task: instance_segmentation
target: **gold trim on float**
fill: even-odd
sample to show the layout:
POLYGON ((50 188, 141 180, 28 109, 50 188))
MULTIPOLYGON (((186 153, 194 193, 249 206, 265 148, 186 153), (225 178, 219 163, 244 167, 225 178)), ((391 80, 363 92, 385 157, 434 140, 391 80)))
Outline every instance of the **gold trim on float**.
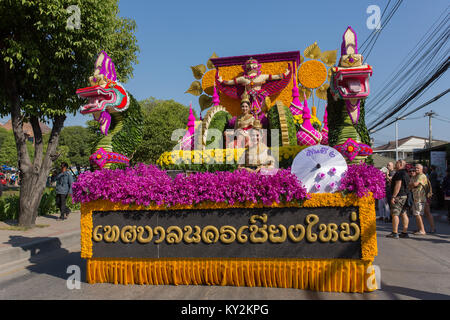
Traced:
POLYGON ((81 204, 81 257, 87 259, 87 283, 138 284, 209 285, 254 286, 307 289, 321 291, 346 292, 362 292, 375 290, 376 285, 367 286, 369 277, 373 278, 374 270, 367 272, 377 254, 375 202, 371 194, 359 199, 355 194, 343 195, 339 193, 323 194, 312 194, 310 199, 306 200, 300 205, 296 202, 282 203, 266 206, 261 203, 246 202, 233 204, 206 202, 192 206, 180 205, 168 208, 155 205, 148 206, 130 205, 101 200, 81 204), (255 258, 162 258, 158 259, 128 258, 92 258, 92 238, 93 232, 92 211, 141 210, 165 210, 246 208, 317 207, 349 207, 351 206, 359 207, 359 212, 362 259, 302 259, 280 258, 265 259, 255 258))

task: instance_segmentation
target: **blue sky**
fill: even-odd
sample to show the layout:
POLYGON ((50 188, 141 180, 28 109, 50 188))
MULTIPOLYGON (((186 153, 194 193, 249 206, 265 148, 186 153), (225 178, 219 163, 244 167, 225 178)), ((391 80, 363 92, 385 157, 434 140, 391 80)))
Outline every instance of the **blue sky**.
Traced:
MULTIPOLYGON (((378 5, 382 11, 388 1, 360 0, 322 1, 167 1, 121 0, 120 5, 120 15, 134 19, 137 24, 136 36, 141 50, 138 57, 139 62, 135 67, 134 76, 124 86, 139 100, 153 96, 159 99, 173 99, 188 106, 191 101, 199 114, 198 97, 184 93, 194 79, 189 66, 205 63, 214 51, 219 57, 299 50, 303 54, 303 50, 316 40, 322 50, 340 49, 342 35, 349 24, 357 31, 360 44, 371 32, 365 24, 369 14, 365 12, 369 5, 378 5)), ((448 0, 421 1, 417 0, 405 0, 380 36, 367 62, 373 67, 374 72, 370 81, 372 96, 384 86, 393 69, 398 66, 423 35, 449 5, 448 0)), ((400 121, 399 126, 399 137, 411 135, 428 137, 428 118, 400 121)), ((450 79, 448 72, 409 109, 415 107, 447 89, 450 79)), ((449 105, 450 99, 449 95, 411 116, 419 117, 431 109, 444 117, 450 118, 449 105)), ((449 122, 433 120, 433 139, 450 140, 449 122)), ((376 145, 395 138, 393 125, 372 135, 376 145)), ((80 114, 74 117, 69 115, 66 125, 83 125, 89 118, 80 114)), ((319 119, 323 116, 325 101, 320 101, 318 111, 319 119)))

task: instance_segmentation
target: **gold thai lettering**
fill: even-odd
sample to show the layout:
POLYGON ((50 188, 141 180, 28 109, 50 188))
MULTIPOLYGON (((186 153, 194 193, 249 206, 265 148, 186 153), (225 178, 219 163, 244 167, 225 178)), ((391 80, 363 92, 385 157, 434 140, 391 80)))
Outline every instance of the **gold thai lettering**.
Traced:
POLYGON ((194 226, 195 231, 192 237, 190 239, 189 237, 192 233, 193 230, 191 226, 186 226, 182 229, 184 230, 183 241, 189 244, 192 243, 200 243, 201 241, 201 229, 198 225, 194 226))
POLYGON ((105 242, 109 243, 118 241, 120 236, 120 230, 118 226, 114 225, 115 226, 106 226, 103 228, 104 234, 104 238, 105 242))
POLYGON ((351 224, 350 222, 350 227, 352 227, 355 231, 354 235, 352 236, 350 236, 351 241, 357 241, 359 239, 360 235, 360 229, 358 225, 356 223, 352 222, 351 224))
POLYGON ((98 234, 99 229, 103 228, 102 227, 102 225, 99 225, 95 227, 93 231, 93 237, 92 237, 95 242, 99 242, 103 240, 103 234, 98 234))
POLYGON ((313 242, 317 241, 317 235, 312 233, 312 228, 319 222, 319 218, 317 215, 309 214, 306 218, 307 225, 306 232, 306 238, 309 242, 313 242))
POLYGON ((327 225, 325 224, 321 224, 319 225, 319 229, 320 233, 319 234, 319 238, 321 242, 335 242, 337 241, 339 236, 337 231, 338 227, 335 223, 331 223, 327 225))
POLYGON ((144 226, 146 227, 139 226, 137 229, 138 234, 137 239, 138 242, 144 244, 151 242, 151 241, 153 237, 153 232, 151 227, 149 226, 144 226), (143 237, 145 231, 147 231, 148 235, 147 239, 143 237))
POLYGON ((351 230, 350 232, 350 227, 349 223, 345 222, 343 223, 341 223, 340 227, 341 231, 339 235, 341 241, 342 241, 346 242, 351 240, 351 235, 350 237, 351 230))
POLYGON ((132 226, 126 225, 128 226, 123 227, 120 233, 120 239, 125 243, 132 243, 136 240, 137 236, 136 226, 132 226))
POLYGON ((238 229, 237 236, 237 241, 240 243, 246 243, 248 239, 248 236, 242 233, 246 230, 250 228, 247 226, 242 226, 238 229))
POLYGON ((337 224, 333 223, 329 223, 331 224, 328 224, 328 232, 332 235, 331 240, 331 242, 335 242, 339 239, 338 228, 337 224))
POLYGON ((250 223, 253 224, 249 227, 250 235, 250 241, 253 243, 263 243, 267 241, 268 237, 267 229, 267 225, 265 224, 267 221, 267 214, 262 214, 264 215, 253 215, 250 219, 250 223), (257 219, 261 220, 264 223, 261 228, 256 225, 256 221, 257 219), (261 236, 257 237, 257 233, 261 234, 259 235, 261 236))
POLYGON ((269 225, 268 231, 269 229, 269 238, 270 242, 275 243, 282 243, 286 241, 287 235, 287 230, 285 226, 280 224, 279 223, 278 228, 274 225, 269 225), (281 234, 280 236, 276 236, 277 234, 281 234))
POLYGON ((181 228, 177 226, 171 226, 167 228, 166 242, 170 244, 176 243, 180 243, 183 239, 183 232, 181 228))
POLYGON ((301 224, 297 224, 295 225, 290 225, 288 228, 288 233, 289 239, 295 243, 299 242, 304 238, 305 234, 305 227, 301 224), (295 230, 296 232, 300 232, 298 236, 295 236, 294 231, 295 230))
POLYGON ((361 233, 360 226, 356 223, 358 218, 357 213, 353 211, 350 215, 350 223, 342 222, 339 226, 335 223, 319 223, 320 217, 314 214, 307 215, 305 220, 306 224, 298 224, 286 226, 282 224, 274 225, 268 225, 268 214, 252 215, 249 220, 249 224, 238 227, 227 225, 219 227, 208 225, 203 227, 187 225, 183 227, 173 225, 168 227, 158 226, 153 228, 147 225, 145 226, 127 225, 120 228, 116 225, 96 225, 92 232, 93 241, 110 243, 120 241, 127 244, 136 242, 142 244, 154 243, 159 244, 165 242, 169 244, 178 244, 182 242, 187 244, 203 242, 207 244, 213 244, 219 242, 224 244, 239 243, 264 243, 269 242, 277 244, 289 241, 299 243, 304 239, 311 244, 318 240, 323 243, 342 241, 340 242, 359 241, 361 233))
POLYGON ((164 228, 160 226, 158 226, 153 229, 154 235, 158 234, 159 236, 159 237, 156 241, 155 239, 155 244, 157 244, 162 243, 165 239, 165 237, 166 233, 164 228))
POLYGON ((205 227, 204 227, 201 234, 202 238, 202 241, 208 244, 214 243, 218 241, 219 239, 219 230, 214 226, 209 225, 205 227))
POLYGON ((219 238, 222 243, 229 244, 234 242, 236 238, 236 233, 237 231, 235 227, 226 225, 228 226, 222 226, 219 231, 220 231, 220 238, 219 238))

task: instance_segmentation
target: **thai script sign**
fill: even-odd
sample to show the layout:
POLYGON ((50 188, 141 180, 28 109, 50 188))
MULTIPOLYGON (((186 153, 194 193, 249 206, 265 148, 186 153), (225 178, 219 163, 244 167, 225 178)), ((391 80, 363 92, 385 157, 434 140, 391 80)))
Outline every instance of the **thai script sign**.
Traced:
POLYGON ((358 207, 289 208, 216 209, 155 211, 94 211, 92 217, 93 221, 92 238, 94 258, 106 257, 141 258, 183 258, 188 257, 207 258, 338 258, 361 259, 361 243, 358 207))

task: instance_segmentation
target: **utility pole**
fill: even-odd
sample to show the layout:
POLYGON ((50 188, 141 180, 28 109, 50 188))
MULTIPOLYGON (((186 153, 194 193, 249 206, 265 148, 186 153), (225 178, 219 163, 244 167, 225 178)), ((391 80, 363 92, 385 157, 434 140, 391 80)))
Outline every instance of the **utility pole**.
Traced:
POLYGON ((432 123, 431 118, 432 120, 433 115, 437 114, 431 110, 430 112, 424 113, 426 114, 424 115, 429 117, 429 148, 433 147, 432 146, 432 123))
POLYGON ((398 119, 395 123, 395 141, 396 151, 396 155, 395 160, 398 161, 398 119))
POLYGON ((395 138, 396 154, 396 161, 399 160, 398 153, 398 122, 399 120, 403 120, 406 118, 402 117, 397 117, 395 123, 395 138))

